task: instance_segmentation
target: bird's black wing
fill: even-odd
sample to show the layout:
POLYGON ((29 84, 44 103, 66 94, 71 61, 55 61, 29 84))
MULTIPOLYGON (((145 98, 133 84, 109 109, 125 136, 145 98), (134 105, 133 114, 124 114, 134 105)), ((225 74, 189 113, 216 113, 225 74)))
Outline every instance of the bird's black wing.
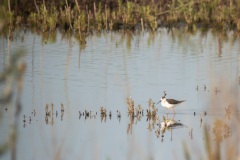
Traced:
POLYGON ((184 102, 184 100, 181 101, 173 99, 166 99, 167 102, 171 104, 178 104, 184 102))

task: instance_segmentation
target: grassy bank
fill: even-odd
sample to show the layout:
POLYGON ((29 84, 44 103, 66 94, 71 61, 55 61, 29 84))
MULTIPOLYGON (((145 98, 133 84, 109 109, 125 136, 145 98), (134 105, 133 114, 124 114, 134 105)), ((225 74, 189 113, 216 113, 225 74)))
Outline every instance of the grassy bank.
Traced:
POLYGON ((8 0, 4 0, 2 6, 3 16, 6 22, 5 27, 11 30, 19 26, 24 26, 38 29, 44 32, 48 31, 52 32, 58 28, 65 30, 71 30, 80 33, 88 33, 94 31, 126 29, 137 30, 151 30, 155 31, 159 27, 177 27, 186 26, 194 30, 196 27, 211 28, 216 28, 222 30, 233 30, 240 31, 240 1, 232 0, 160 0, 142 1, 134 0, 130 1, 124 0, 110 0, 106 1, 100 0, 58 0, 52 0, 48 1, 42 0, 36 0, 30 1, 24 0, 18 1, 8 0))

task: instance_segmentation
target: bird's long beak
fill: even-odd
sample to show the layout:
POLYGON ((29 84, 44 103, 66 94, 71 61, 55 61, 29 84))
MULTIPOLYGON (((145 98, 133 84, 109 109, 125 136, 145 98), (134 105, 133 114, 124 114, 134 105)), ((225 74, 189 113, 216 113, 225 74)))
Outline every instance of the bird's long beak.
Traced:
POLYGON ((157 104, 161 102, 161 100, 160 100, 157 104))

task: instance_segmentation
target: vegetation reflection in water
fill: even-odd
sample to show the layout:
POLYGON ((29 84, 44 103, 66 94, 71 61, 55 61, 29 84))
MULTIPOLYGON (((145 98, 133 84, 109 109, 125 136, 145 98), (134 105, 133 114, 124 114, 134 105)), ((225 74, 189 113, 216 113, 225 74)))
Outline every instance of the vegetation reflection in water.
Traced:
MULTIPOLYGON (((116 41, 116 47, 121 47, 126 45, 127 49, 131 49, 132 45, 133 45, 134 37, 140 37, 145 34, 143 33, 145 32, 128 30, 110 31, 94 32, 91 34, 87 35, 83 35, 80 37, 76 34, 70 31, 66 32, 64 31, 59 30, 49 33, 42 33, 42 34, 35 31, 32 31, 32 33, 37 33, 37 35, 41 35, 43 45, 48 44, 56 43, 56 40, 57 34, 61 34, 62 39, 66 39, 69 40, 73 38, 75 39, 80 48, 80 52, 84 50, 87 44, 88 40, 95 36, 99 37, 104 36, 108 34, 116 34, 116 33, 121 35, 120 39, 116 41)), ((187 27, 177 28, 172 27, 171 29, 167 29, 167 30, 169 37, 171 37, 173 41, 175 41, 184 48, 184 46, 189 45, 191 45, 191 38, 199 34, 201 39, 205 39, 208 35, 210 32, 216 41, 217 39, 218 45, 218 54, 220 57, 222 53, 222 49, 224 42, 229 42, 233 46, 235 42, 239 40, 239 33, 237 32, 218 31, 215 29, 211 29, 201 30, 201 29, 193 31, 188 29, 187 27)), ((158 36, 161 36, 161 33, 167 28, 159 28, 158 31, 146 32, 149 36, 147 40, 149 46, 152 46, 151 45, 158 36)), ((22 38, 23 40, 24 38, 24 34, 22 38)))
MULTIPOLYGON (((236 136, 236 138, 233 146, 238 146, 240 138, 238 137, 239 130, 236 126, 239 122, 238 99, 236 89, 230 85, 225 84, 219 87, 209 88, 204 84, 204 86, 197 85, 195 89, 197 92, 201 89, 205 92, 210 92, 213 102, 217 100, 213 97, 220 94, 223 99, 227 98, 229 103, 228 105, 219 107, 224 116, 209 123, 204 123, 204 127, 206 148, 207 159, 217 159, 221 157, 221 144, 231 136, 236 136), (213 145, 212 140, 216 142, 213 145)), ((157 137, 161 137, 161 141, 164 142, 164 135, 166 131, 172 132, 173 129, 178 129, 183 127, 189 130, 190 137, 192 137, 192 128, 186 128, 189 126, 184 126, 184 122, 180 122, 174 119, 174 115, 172 118, 165 118, 167 115, 161 119, 156 106, 152 99, 149 99, 148 104, 146 108, 139 104, 135 108, 134 101, 131 97, 126 100, 128 109, 128 113, 123 113, 119 110, 115 111, 108 111, 107 108, 100 107, 99 112, 88 111, 87 108, 83 111, 79 111, 77 117, 80 121, 82 116, 86 119, 90 118, 95 120, 97 116, 100 116, 102 122, 107 122, 107 118, 110 120, 115 117, 120 120, 128 114, 129 120, 129 124, 126 126, 127 130, 127 134, 132 134, 134 126, 145 117, 148 124, 148 130, 155 132, 157 137), (178 125, 176 126, 171 126, 161 125, 161 121, 167 123, 172 122, 178 125)), ((10 77, 15 77, 12 81, 18 83, 18 94, 21 95, 22 77, 25 69, 24 63, 17 63, 17 62, 23 54, 22 51, 13 55, 8 68, 1 75, 1 81, 7 81, 6 79, 10 77)), ((54 125, 54 121, 55 117, 58 118, 58 114, 61 115, 61 120, 64 121, 64 104, 61 103, 60 107, 54 104, 46 104, 45 111, 45 120, 46 124, 54 125)), ((4 104, 6 112, 8 111, 8 103, 12 100, 10 95, 12 94, 14 85, 10 84, 11 92, 3 90, 3 97, 0 102, 4 104)), ((27 127, 27 125, 34 125, 33 120, 35 116, 39 116, 34 109, 30 115, 24 114, 23 119, 23 127, 27 127)), ((10 142, 8 143, 1 144, 1 154, 5 153, 7 149, 12 147, 11 145, 15 144, 15 133, 18 128, 17 125, 13 134, 9 136, 10 142)), ((171 34, 173 39, 177 39, 179 43, 183 43, 184 40, 189 34, 184 35, 178 30, 172 29, 169 33, 171 34)), ((225 147, 226 149, 226 156, 230 157, 230 159, 234 159, 239 153, 233 147, 228 147, 231 143, 227 142, 225 147)), ((199 118, 200 128, 205 116, 211 115, 215 111, 209 112, 211 113, 203 112, 198 113, 196 112, 192 113, 193 116, 197 115, 199 118)), ((226 34, 217 34, 215 38, 218 38, 220 44, 224 43, 223 39, 228 39, 226 34)), ((131 46, 132 32, 130 34, 124 31, 123 37, 127 36, 127 45, 131 46)), ((187 159, 192 156, 188 145, 185 145, 185 155, 187 159)), ((19 116, 19 109, 20 103, 17 98, 16 113, 16 120, 19 116)), ((210 101, 209 108, 213 107, 215 109, 216 105, 211 103, 210 101)), ((154 39, 155 33, 151 34, 149 39, 154 39)), ((219 56, 221 56, 221 49, 222 45, 219 45, 219 56)), ((123 44, 121 40, 117 45, 123 44)), ((67 38, 72 37, 68 35, 67 38)), ((7 85, 3 88, 6 89, 7 85)))

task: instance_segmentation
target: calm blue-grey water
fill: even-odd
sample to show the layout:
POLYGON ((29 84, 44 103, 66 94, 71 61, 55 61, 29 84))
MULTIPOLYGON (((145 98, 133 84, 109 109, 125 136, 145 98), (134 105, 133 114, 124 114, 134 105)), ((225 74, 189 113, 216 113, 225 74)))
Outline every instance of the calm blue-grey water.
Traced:
MULTIPOLYGON (((43 41, 42 36, 29 32, 19 31, 11 43, 6 38, 0 37, 0 67, 1 71, 8 65, 10 56, 20 49, 24 50, 26 54, 21 58, 21 62, 26 63, 26 69, 21 100, 23 107, 21 111, 18 126, 17 159, 31 160, 36 159, 164 159, 184 159, 184 144, 192 150, 190 154, 196 159, 200 157, 205 157, 205 148, 204 125, 208 126, 209 133, 214 141, 214 126, 216 119, 222 119, 227 125, 231 121, 226 118, 224 108, 231 104, 239 104, 238 98, 240 69, 239 40, 232 41, 233 35, 229 32, 226 36, 214 34, 210 31, 203 35, 198 31, 194 34, 185 33, 181 30, 174 29, 170 33, 165 29, 161 29, 156 33, 127 34, 122 32, 114 32, 102 33, 100 37, 95 34, 86 38, 86 47, 81 49, 78 42, 73 36, 66 38, 58 31, 55 42, 43 41), (136 107, 139 103, 143 109, 147 109, 149 97, 156 103, 163 95, 163 91, 167 91, 167 97, 186 101, 175 108, 176 112, 175 117, 170 109, 168 117, 181 122, 185 126, 167 130, 158 137, 155 132, 160 126, 152 125, 152 121, 147 121, 146 112, 139 122, 135 117, 130 134, 127 129, 131 122, 127 114, 126 98, 132 96, 136 107), (100 106, 112 112, 112 119, 107 116, 106 122, 100 118, 100 106), (52 102, 54 106, 54 116, 50 116, 46 123, 45 114, 45 107, 48 103, 50 111, 52 102), (79 117, 79 112, 84 112, 85 110, 90 111, 93 116, 89 118, 79 117), (61 102, 64 106, 64 114, 61 119, 61 102), (117 117, 117 111, 121 111, 121 118, 117 117), (22 119, 26 114, 26 121, 25 126, 22 119), (36 116, 31 112, 36 111, 36 116), (206 110, 207 115, 203 116, 206 110)), ((5 112, 5 105, 1 107, 0 132, 0 144, 7 140, 11 129, 14 102, 8 106, 9 111, 5 112)), ((158 103, 158 115, 162 122, 162 116, 166 116, 166 110, 158 103)), ((10 151, 3 155, 3 159, 10 159, 10 151)), ((223 140, 224 142, 235 138, 231 135, 223 140)))

